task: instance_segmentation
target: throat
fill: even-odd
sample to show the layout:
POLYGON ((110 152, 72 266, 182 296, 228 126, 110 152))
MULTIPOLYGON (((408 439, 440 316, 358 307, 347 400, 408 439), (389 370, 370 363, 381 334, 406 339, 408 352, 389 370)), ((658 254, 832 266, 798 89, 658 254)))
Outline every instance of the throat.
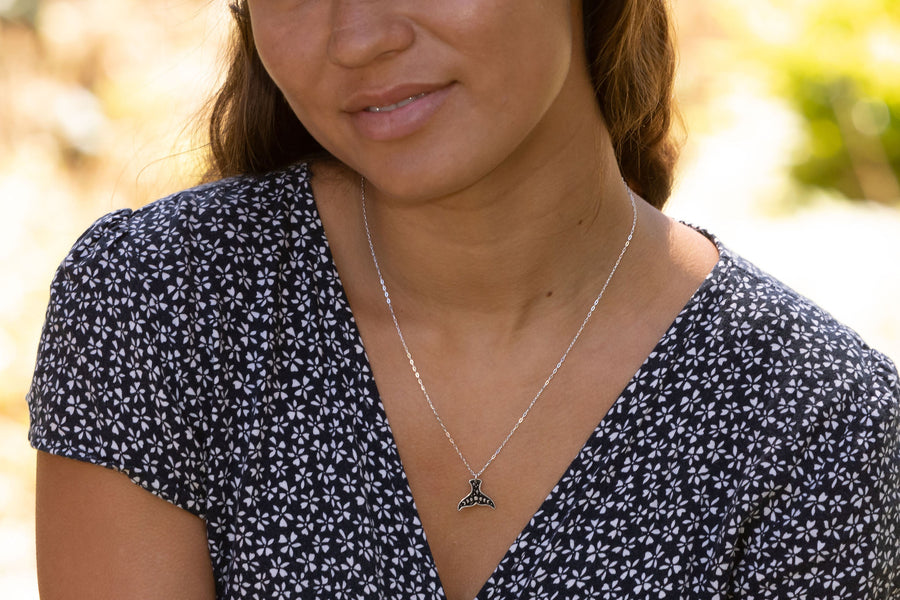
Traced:
POLYGON ((597 218, 600 201, 591 196, 580 201, 571 200, 571 206, 552 202, 542 204, 521 198, 522 205, 510 206, 507 198, 485 206, 461 208, 447 199, 416 205, 402 205, 369 197, 378 193, 364 181, 360 181, 360 196, 365 195, 363 221, 366 227, 366 251, 374 248, 385 280, 399 307, 412 312, 424 306, 439 314, 470 312, 496 318, 504 313, 525 312, 552 297, 563 302, 577 301, 579 296, 594 289, 608 273, 616 259, 631 225, 634 210, 629 190, 620 182, 616 198, 602 200, 605 218, 597 218))

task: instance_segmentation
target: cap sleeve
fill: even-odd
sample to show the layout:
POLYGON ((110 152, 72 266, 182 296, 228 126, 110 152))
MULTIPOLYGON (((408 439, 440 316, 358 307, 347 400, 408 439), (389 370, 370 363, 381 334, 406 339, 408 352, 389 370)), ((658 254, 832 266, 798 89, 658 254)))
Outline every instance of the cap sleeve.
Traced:
POLYGON ((880 359, 873 365, 871 381, 872 387, 870 414, 873 420, 872 449, 868 461, 873 464, 874 478, 873 495, 874 529, 872 545, 876 565, 871 577, 874 588, 887 594, 900 591, 900 377, 896 368, 887 358, 878 355, 880 359))
POLYGON ((201 517, 205 513, 201 481, 202 419, 172 361, 183 342, 171 316, 164 322, 159 315, 179 314, 169 306, 158 306, 158 296, 145 293, 148 281, 159 280, 158 273, 174 266, 164 247, 140 248, 135 245, 129 209, 103 216, 82 235, 55 274, 28 400, 31 420, 28 440, 38 450, 115 469, 156 495, 201 517))

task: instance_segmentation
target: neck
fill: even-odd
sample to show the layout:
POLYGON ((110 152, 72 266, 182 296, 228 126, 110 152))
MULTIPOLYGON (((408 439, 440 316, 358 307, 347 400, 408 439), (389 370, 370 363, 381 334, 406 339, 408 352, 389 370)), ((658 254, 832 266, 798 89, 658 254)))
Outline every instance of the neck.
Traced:
POLYGON ((458 193, 425 202, 402 203, 383 196, 372 186, 367 187, 368 219, 378 260, 396 306, 414 320, 418 313, 426 320, 440 314, 444 320, 459 314, 475 327, 501 319, 511 327, 519 327, 535 309, 551 306, 582 306, 583 301, 595 296, 619 254, 631 225, 632 213, 627 190, 620 177, 604 130, 589 148, 568 147, 553 160, 527 169, 528 177, 504 177, 501 172, 458 193), (585 165, 584 157, 590 157, 595 164, 585 165), (598 153, 597 144, 605 147, 598 153))

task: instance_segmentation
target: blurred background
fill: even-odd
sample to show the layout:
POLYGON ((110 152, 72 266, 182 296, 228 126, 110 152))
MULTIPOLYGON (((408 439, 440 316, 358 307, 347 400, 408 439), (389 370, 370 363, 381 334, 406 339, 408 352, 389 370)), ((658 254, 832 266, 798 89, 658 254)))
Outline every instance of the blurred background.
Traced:
MULTIPOLYGON (((676 190, 667 212, 716 233, 723 241, 857 329, 873 346, 900 360, 900 5, 894 0, 674 0, 681 50, 678 90, 687 137, 676 190)), ((102 214, 121 207, 136 207, 195 183, 202 173, 203 126, 197 116, 216 83, 230 18, 225 0, 0 0, 0 541, 0 597, 37 599, 33 552, 33 455, 27 444, 27 391, 53 272, 79 234, 102 214)))

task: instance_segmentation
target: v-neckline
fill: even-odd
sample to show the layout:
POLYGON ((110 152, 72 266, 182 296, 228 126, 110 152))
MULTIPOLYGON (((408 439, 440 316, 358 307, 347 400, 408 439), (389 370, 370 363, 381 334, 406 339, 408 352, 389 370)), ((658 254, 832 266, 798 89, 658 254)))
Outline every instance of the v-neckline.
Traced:
MULTIPOLYGON (((679 325, 685 321, 683 317, 695 307, 724 267, 726 252, 717 239, 706 232, 697 229, 715 244, 719 253, 719 259, 700 285, 681 309, 612 404, 526 525, 517 535, 476 595, 473 600, 485 600, 491 597, 492 589, 504 583, 503 577, 510 574, 512 564, 537 564, 537 560, 552 538, 536 543, 527 543, 532 535, 541 531, 546 520, 562 508, 567 515, 574 506, 574 495, 584 489, 577 485, 588 472, 589 467, 599 468, 595 461, 588 460, 612 437, 606 435, 622 425, 621 433, 627 432, 627 422, 620 423, 627 417, 636 384, 644 375, 649 362, 663 350, 678 334, 679 325)), ((403 501, 410 514, 415 516, 414 530, 418 539, 409 541, 411 547, 420 546, 426 549, 427 566, 435 588, 441 591, 441 599, 446 597, 422 521, 378 387, 370 360, 333 255, 329 239, 324 227, 312 184, 312 171, 307 163, 296 167, 304 197, 310 198, 310 205, 315 217, 314 225, 322 241, 324 263, 322 267, 328 269, 335 286, 334 297, 336 312, 344 311, 348 318, 348 333, 340 339, 348 347, 347 357, 356 356, 359 364, 355 365, 373 403, 372 407, 381 427, 390 438, 386 447, 390 452, 391 469, 386 469, 386 473, 395 473, 402 483, 403 501), (355 347, 361 348, 362 352, 351 352, 355 347)), ((558 531, 564 519, 553 520, 554 532, 558 531)), ((622 435, 614 436, 616 443, 623 444, 622 435)))

